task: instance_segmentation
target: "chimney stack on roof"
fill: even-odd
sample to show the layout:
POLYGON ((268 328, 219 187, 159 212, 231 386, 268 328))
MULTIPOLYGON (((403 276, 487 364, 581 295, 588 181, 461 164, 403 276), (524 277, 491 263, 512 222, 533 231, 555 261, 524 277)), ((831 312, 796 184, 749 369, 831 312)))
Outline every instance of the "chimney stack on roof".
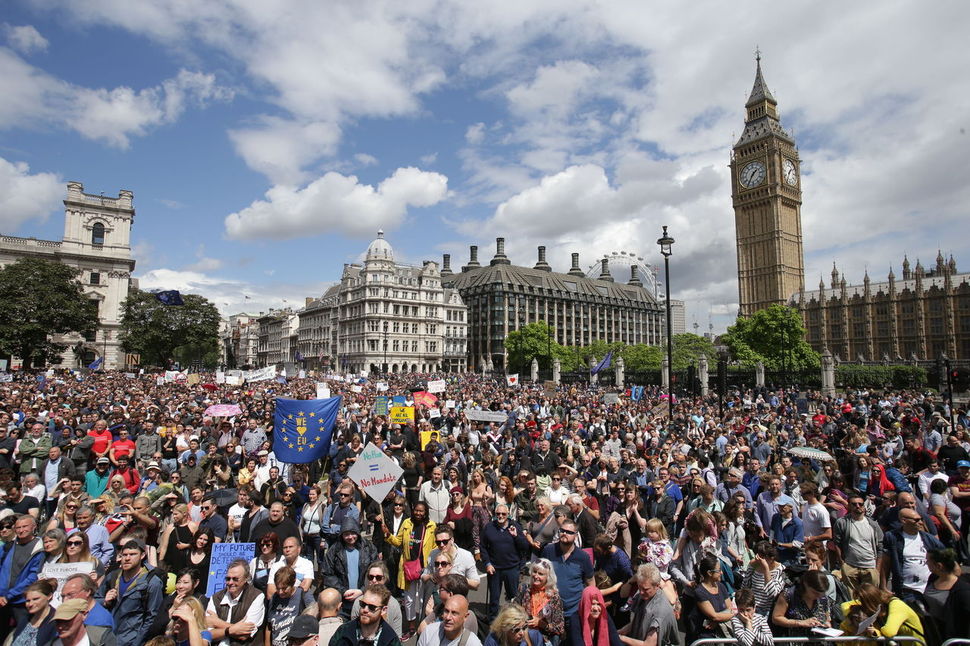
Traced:
POLYGON ((478 259, 478 245, 470 245, 470 258, 469 262, 466 266, 462 267, 462 273, 470 270, 479 268, 480 266, 478 259))
POLYGON ((608 258, 603 258, 601 261, 601 272, 598 278, 600 280, 611 282, 615 281, 614 280, 609 269, 609 262, 608 258))
POLYGON ((571 253, 571 260, 572 264, 568 274, 571 275, 581 277, 585 276, 580 267, 580 253, 571 253))
POLYGON ((631 265, 631 275, 628 285, 635 286, 642 286, 642 283, 639 278, 637 265, 631 265))
POLYGON ((442 267, 440 274, 443 277, 448 277, 454 275, 450 267, 450 254, 443 254, 443 258, 442 267))
POLYGON ((538 246, 538 260, 533 269, 544 271, 551 272, 552 270, 551 266, 547 263, 546 258, 546 246, 538 246))
POLYGON ((491 265, 506 264, 512 264, 505 254, 504 245, 505 247, 505 241, 504 237, 498 237, 496 240, 496 253, 490 263, 491 265))

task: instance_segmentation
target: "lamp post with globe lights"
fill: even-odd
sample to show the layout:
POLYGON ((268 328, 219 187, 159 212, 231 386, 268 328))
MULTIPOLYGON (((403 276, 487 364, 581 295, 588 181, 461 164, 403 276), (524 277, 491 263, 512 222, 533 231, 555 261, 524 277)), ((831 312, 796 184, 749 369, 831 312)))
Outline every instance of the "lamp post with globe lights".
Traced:
POLYGON ((666 301, 666 323, 668 374, 668 422, 672 427, 673 421, 673 377, 672 354, 672 331, 670 287, 669 258, 672 254, 672 246, 675 241, 667 232, 668 227, 663 225, 663 236, 657 241, 664 259, 666 301))

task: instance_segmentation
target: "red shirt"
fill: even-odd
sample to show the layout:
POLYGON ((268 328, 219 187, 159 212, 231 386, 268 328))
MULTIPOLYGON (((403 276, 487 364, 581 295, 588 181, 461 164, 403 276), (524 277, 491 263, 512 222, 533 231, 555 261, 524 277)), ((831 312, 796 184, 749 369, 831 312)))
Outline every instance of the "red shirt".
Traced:
POLYGON ((92 453, 99 455, 107 452, 111 444, 113 437, 112 433, 106 429, 102 432, 97 432, 92 428, 87 435, 96 439, 91 449, 92 453))
POLYGON ((114 456, 116 460, 123 455, 131 456, 135 449, 135 444, 130 438, 125 440, 118 440, 112 443, 111 445, 114 450, 114 456))
MULTIPOLYGON (((956 487, 959 493, 970 492, 970 477, 964 478, 958 474, 950 477, 948 481, 948 487, 956 487)), ((965 513, 970 513, 970 498, 963 498, 955 499, 953 502, 965 513)))

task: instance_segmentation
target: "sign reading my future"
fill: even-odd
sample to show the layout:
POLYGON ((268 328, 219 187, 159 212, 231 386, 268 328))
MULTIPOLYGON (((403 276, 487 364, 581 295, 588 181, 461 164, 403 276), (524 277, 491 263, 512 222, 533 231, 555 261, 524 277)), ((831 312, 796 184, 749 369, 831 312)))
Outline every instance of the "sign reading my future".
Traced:
POLYGON ((365 447, 347 474, 366 493, 379 503, 383 501, 402 475, 403 469, 370 441, 365 447))

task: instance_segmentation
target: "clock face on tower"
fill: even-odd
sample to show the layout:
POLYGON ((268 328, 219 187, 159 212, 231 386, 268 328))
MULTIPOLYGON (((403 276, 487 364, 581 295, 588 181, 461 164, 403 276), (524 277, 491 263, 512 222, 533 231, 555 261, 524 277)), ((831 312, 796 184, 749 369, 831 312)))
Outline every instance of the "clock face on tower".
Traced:
POLYGON ((787 184, 791 186, 797 186, 798 180, 797 170, 794 162, 789 159, 785 159, 783 163, 783 175, 787 184))
POLYGON ((764 164, 759 161, 755 161, 746 165, 741 171, 739 179, 741 184, 747 188, 752 188, 758 186, 764 182, 766 175, 766 169, 764 164))

